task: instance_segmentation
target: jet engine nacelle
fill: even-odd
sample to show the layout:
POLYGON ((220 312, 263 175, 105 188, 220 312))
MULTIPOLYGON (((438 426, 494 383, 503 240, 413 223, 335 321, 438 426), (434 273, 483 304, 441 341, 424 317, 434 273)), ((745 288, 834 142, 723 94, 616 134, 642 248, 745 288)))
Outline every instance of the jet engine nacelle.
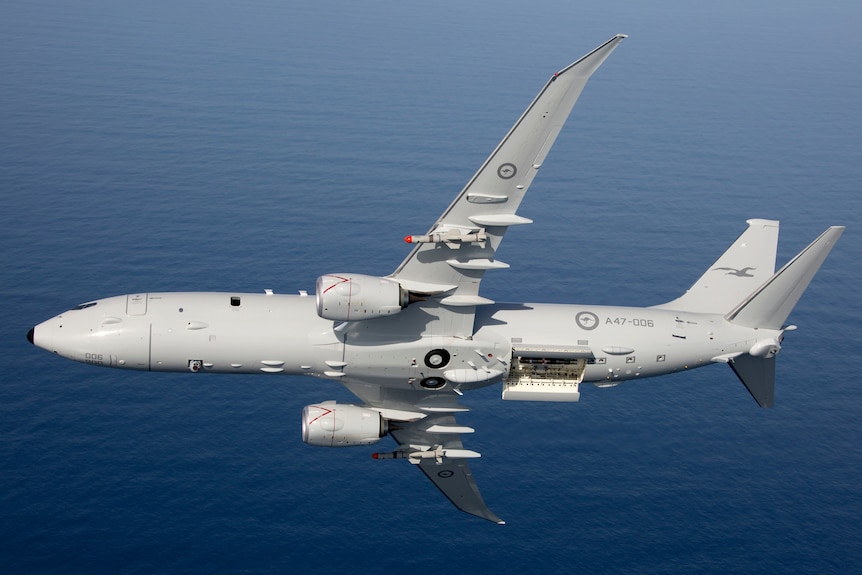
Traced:
POLYGON ((307 406, 302 411, 302 436, 303 442, 312 445, 331 447, 342 447, 358 445, 366 445, 375 443, 387 433, 387 422, 379 412, 351 404, 338 404, 334 401, 328 401, 307 406))
POLYGON ((409 302, 409 293, 398 282, 386 278, 354 274, 329 274, 318 277, 316 284, 316 298, 318 315, 323 318, 338 321, 352 321, 379 318, 399 313, 409 302))

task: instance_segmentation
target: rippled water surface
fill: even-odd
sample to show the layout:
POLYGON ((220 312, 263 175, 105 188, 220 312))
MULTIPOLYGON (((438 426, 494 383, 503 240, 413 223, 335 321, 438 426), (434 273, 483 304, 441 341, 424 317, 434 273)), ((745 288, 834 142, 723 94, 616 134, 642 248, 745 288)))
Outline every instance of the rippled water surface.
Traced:
POLYGON ((0 6, 0 333, 3 365, 0 387, 0 570, 9 573, 233 573, 383 571, 448 572, 847 573, 862 562, 860 470, 862 466, 862 394, 855 362, 859 330, 860 185, 862 181, 862 10, 856 2, 725 2, 709 7, 680 1, 599 3, 535 2, 166 2, 11 0, 0 6), (831 224, 848 225, 847 232, 795 311, 778 367, 777 406, 759 410, 729 369, 720 366, 604 390, 586 389, 577 405, 503 403, 497 386, 467 395, 469 446, 483 455, 472 467, 488 505, 509 523, 501 528, 458 512, 410 465, 372 462, 369 449, 325 450, 302 445, 299 412, 309 402, 352 399, 337 383, 278 377, 200 376, 113 371, 67 362, 29 345, 23 336, 31 326, 79 302, 128 292, 213 290, 296 292, 331 270, 387 275, 410 249, 399 238, 427 230, 553 72, 620 31, 630 35, 592 79, 519 212, 536 223, 511 230, 498 254, 512 269, 486 275, 482 294, 496 300, 651 305, 672 299, 690 285, 755 216, 782 220, 781 264, 831 224))

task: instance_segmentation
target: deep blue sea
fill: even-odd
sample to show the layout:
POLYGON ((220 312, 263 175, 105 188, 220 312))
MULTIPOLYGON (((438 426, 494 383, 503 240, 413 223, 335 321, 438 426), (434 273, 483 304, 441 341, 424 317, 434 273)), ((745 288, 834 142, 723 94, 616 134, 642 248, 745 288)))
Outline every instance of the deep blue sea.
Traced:
POLYGON ((0 17, 0 573, 645 573, 851 573, 862 566, 862 382, 859 366, 862 265, 862 5, 857 0, 637 1, 255 1, 3 0, 0 17), (315 277, 325 272, 391 273, 410 249, 400 238, 427 230, 553 73, 618 32, 630 35, 591 80, 519 212, 536 223, 511 230, 497 255, 513 267, 486 275, 482 294, 495 300, 650 305, 677 298, 744 229, 748 217, 781 219, 780 265, 832 224, 849 227, 795 311, 779 362, 776 407, 760 410, 728 367, 717 366, 604 390, 585 386, 578 404, 501 402, 499 386, 466 395, 463 423, 477 429, 467 443, 483 455, 472 466, 486 503, 509 523, 503 528, 459 512, 416 470, 404 462, 373 462, 376 447, 330 450, 305 446, 299 436, 302 406, 326 399, 353 399, 338 383, 294 378, 141 373, 103 369, 62 360, 26 343, 28 328, 84 300, 140 291, 313 291, 315 277))

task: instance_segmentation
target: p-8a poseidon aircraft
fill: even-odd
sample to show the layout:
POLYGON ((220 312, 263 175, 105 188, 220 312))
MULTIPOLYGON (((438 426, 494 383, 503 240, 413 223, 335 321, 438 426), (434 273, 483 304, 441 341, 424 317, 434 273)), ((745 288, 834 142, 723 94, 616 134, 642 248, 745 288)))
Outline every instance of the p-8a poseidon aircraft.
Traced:
POLYGON ((75 361, 124 369, 172 372, 305 375, 340 382, 362 402, 355 405, 325 401, 303 408, 302 439, 308 444, 331 447, 369 445, 389 434, 399 445, 390 451, 373 454, 376 459, 403 459, 418 467, 461 511, 502 524, 484 502, 467 462, 481 454, 464 447, 462 437, 475 431, 456 422, 458 414, 469 410, 459 402, 464 392, 501 383, 503 400, 577 401, 582 382, 606 386, 722 362, 730 366, 760 406, 773 405, 776 356, 781 348, 789 314, 843 231, 843 227, 831 227, 776 273, 778 221, 751 219, 746 230, 685 294, 671 302, 647 308, 522 303, 501 305, 479 295, 480 283, 486 271, 509 267, 494 256, 508 227, 532 223, 515 213, 590 76, 626 36, 617 35, 553 76, 484 163, 426 234, 406 236, 413 249, 393 273, 383 278, 353 273, 332 273, 318 277, 315 295, 212 293, 136 293, 87 302, 35 326, 26 336, 33 344, 75 361))

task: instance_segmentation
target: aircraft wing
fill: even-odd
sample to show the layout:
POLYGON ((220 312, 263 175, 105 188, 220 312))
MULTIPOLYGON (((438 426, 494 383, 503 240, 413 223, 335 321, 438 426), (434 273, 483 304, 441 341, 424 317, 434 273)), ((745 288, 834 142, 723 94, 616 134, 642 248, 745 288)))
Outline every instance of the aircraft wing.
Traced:
MULTIPOLYGON (((532 223, 529 219, 517 215, 516 211, 590 76, 626 36, 617 35, 578 60, 554 74, 504 138, 437 221, 424 236, 409 236, 404 239, 416 245, 391 276, 410 291, 443 296, 439 302, 446 307, 466 307, 492 302, 478 296, 480 280, 486 270, 508 268, 507 264, 495 259, 496 251, 508 226, 532 223)), ((465 314, 472 329, 472 314, 465 314)))
POLYGON ((344 382, 348 389, 389 420, 389 433, 399 445, 394 452, 374 454, 375 459, 406 459, 417 466, 457 508, 469 514, 500 524, 505 523, 486 506, 473 477, 468 460, 480 457, 479 453, 464 448, 461 435, 473 433, 474 429, 457 424, 455 417, 458 413, 468 412, 469 408, 458 403, 459 395, 449 392, 431 392, 375 386, 367 383, 344 382))
POLYGON ((454 415, 446 413, 429 416, 418 421, 406 424, 403 428, 390 431, 399 444, 398 455, 411 461, 427 476, 456 507, 469 514, 500 524, 505 523, 487 507, 479 491, 468 463, 469 459, 479 457, 478 453, 464 449, 461 439, 461 433, 472 433, 473 429, 457 425, 454 415))

